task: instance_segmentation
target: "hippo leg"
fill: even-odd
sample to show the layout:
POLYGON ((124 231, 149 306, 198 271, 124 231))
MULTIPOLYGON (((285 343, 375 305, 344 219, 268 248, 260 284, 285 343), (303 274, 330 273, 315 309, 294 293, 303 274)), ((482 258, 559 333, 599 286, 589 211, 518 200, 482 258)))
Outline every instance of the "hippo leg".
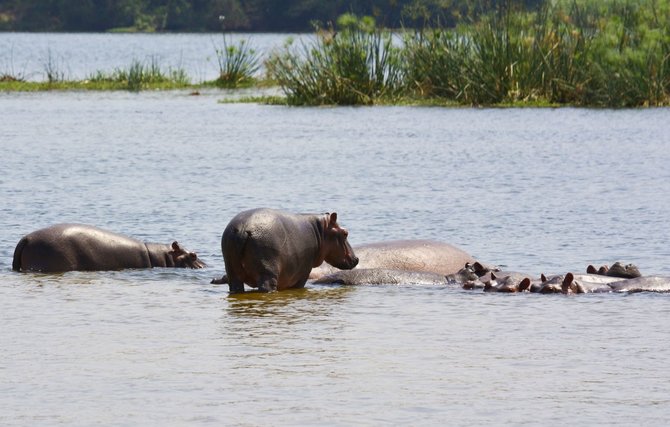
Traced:
POLYGON ((244 282, 236 278, 230 276, 228 277, 229 291, 231 293, 243 293, 245 292, 244 287, 244 282))

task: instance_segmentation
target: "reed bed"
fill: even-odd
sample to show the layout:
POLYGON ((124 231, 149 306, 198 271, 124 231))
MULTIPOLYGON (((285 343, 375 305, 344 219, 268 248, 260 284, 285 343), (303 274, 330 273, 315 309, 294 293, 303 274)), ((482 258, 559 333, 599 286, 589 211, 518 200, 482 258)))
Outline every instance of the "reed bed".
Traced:
POLYGON ((395 46, 389 33, 351 29, 335 33, 319 33, 313 44, 294 47, 290 45, 272 55, 268 63, 269 74, 282 88, 290 105, 367 104, 381 102, 396 102, 400 99, 473 105, 542 104, 611 107, 659 106, 670 105, 670 2, 666 0, 600 1, 573 0, 547 3, 541 10, 531 13, 503 9, 476 22, 453 29, 430 28, 404 33, 400 48, 395 46))
POLYGON ((129 91, 137 92, 147 87, 158 88, 171 88, 186 87, 190 85, 189 79, 186 73, 183 69, 169 69, 165 72, 156 58, 151 58, 148 62, 144 62, 137 60, 133 60, 127 68, 118 68, 110 72, 98 71, 86 80, 96 86, 101 86, 108 85, 114 87, 124 88, 129 91))
POLYGON ((215 86, 226 88, 235 88, 249 86, 253 84, 256 80, 255 76, 260 68, 261 62, 261 58, 260 54, 251 44, 248 40, 242 39, 235 46, 224 34, 221 47, 215 47, 215 51, 219 67, 219 77, 213 82, 215 86))
POLYGON ((400 50, 393 44, 392 33, 377 31, 369 32, 361 30, 347 29, 340 32, 324 31, 318 32, 313 43, 303 43, 297 46, 290 42, 280 51, 272 53, 266 64, 269 76, 281 86, 290 105, 321 105, 325 104, 346 105, 370 105, 381 99, 395 99, 401 94, 402 78, 402 69, 400 61, 400 50))

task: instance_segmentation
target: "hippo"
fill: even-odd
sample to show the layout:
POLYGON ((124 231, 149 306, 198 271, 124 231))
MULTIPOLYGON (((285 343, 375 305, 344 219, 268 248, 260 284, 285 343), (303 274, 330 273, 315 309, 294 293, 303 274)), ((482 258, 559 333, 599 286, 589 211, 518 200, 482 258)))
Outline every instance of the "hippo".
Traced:
POLYGON ((610 276, 606 276, 598 274, 574 274, 570 272, 566 274, 561 285, 561 292, 565 294, 572 293, 578 294, 581 293, 603 293, 612 292, 611 284, 619 280, 619 278, 610 276))
POLYGON ((371 268, 354 268, 356 269, 338 271, 321 277, 311 283, 318 284, 366 285, 378 285, 385 284, 396 285, 400 284, 421 285, 446 285, 447 281, 445 276, 437 273, 414 271, 371 268))
MULTIPOLYGON (((446 243, 429 240, 395 240, 393 241, 379 242, 355 246, 354 248, 359 260, 358 268, 369 268, 399 270, 434 273, 444 275, 456 274, 466 262, 474 263, 475 259, 464 251, 446 243)), ((312 270, 310 274, 310 279, 317 279, 325 275, 337 272, 332 266, 324 265, 312 270)))
POLYGON ((189 252, 181 247, 176 241, 171 244, 146 243, 129 237, 84 224, 57 224, 33 232, 23 237, 16 246, 12 265, 14 271, 30 271, 50 273, 80 270, 89 271, 117 270, 135 268, 170 267, 187 268, 201 268, 206 266, 194 252, 189 252))
MULTIPOLYGON (((480 279, 484 284, 484 292, 500 292, 511 293, 527 291, 530 289, 531 284, 531 280, 529 276, 521 273, 511 273, 498 277, 498 273, 491 272, 488 279, 480 279)), ((464 285, 464 289, 468 289, 464 285)))
POLYGON ((587 268, 587 274, 594 274, 603 275, 611 277, 626 278, 632 278, 641 277, 641 274, 637 266, 633 264, 628 264, 624 266, 621 262, 616 262, 610 267, 604 265, 597 269, 594 266, 590 265, 587 268))
POLYGON ((628 292, 632 293, 643 292, 670 292, 670 277, 664 276, 646 276, 642 277, 639 277, 617 281, 609 284, 614 292, 628 292))
POLYGON ((339 269, 349 270, 355 267, 359 261, 347 239, 348 231, 337 224, 337 213, 315 214, 294 214, 274 209, 260 208, 241 212, 230 221, 223 233, 221 243, 226 272, 226 276, 216 283, 228 283, 231 293, 244 292, 244 283, 263 292, 303 287, 308 279, 312 268, 320 266, 324 261, 339 269))
POLYGON ((479 281, 481 277, 491 273, 492 272, 500 272, 499 268, 490 266, 486 266, 478 262, 471 263, 467 261, 463 267, 455 273, 446 275, 447 281, 451 284, 465 284, 471 282, 475 282, 479 281))

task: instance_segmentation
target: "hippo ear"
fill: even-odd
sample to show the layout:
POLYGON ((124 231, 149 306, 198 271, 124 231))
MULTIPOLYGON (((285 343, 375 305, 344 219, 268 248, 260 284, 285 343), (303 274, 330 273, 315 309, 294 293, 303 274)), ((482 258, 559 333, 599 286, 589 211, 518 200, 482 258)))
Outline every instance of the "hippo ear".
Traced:
POLYGON ((568 286, 572 283, 574 279, 574 275, 570 272, 568 273, 567 273, 563 281, 563 286, 568 286))
POLYGON ((177 241, 173 241, 173 242, 171 246, 174 251, 181 251, 181 249, 177 241))
POLYGON ((530 288, 531 283, 530 279, 526 277, 520 282, 519 287, 519 291, 524 291, 529 288, 530 288))
POLYGON ((542 273, 540 279, 541 277, 541 282, 543 283, 547 281, 547 279, 545 275, 543 274, 545 273, 542 273))
POLYGON ((330 220, 331 226, 337 223, 337 213, 335 212, 331 213, 330 214, 330 220))

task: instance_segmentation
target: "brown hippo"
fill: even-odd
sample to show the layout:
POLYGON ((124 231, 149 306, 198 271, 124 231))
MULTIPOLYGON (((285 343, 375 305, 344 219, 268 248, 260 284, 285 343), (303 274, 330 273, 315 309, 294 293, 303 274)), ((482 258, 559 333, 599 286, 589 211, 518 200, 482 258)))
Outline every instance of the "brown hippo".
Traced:
POLYGON ((353 269, 359 261, 347 240, 348 232, 337 224, 337 213, 315 214, 294 214, 272 209, 254 209, 239 213, 232 219, 223 232, 221 244, 227 276, 215 283, 229 282, 230 293, 244 292, 244 283, 265 292, 304 286, 312 269, 321 265, 324 261, 340 269, 353 269))
MULTIPOLYGON (((484 292, 498 292, 511 293, 527 291, 530 289, 531 284, 531 280, 529 276, 521 273, 514 273, 502 274, 499 278, 497 273, 491 272, 489 278, 483 280, 479 278, 484 284, 484 292)), ((464 286, 465 290, 470 288, 464 286)))
POLYGON ((447 284, 446 276, 440 274, 434 273, 414 271, 371 268, 354 268, 356 269, 338 271, 321 277, 313 282, 316 284, 332 284, 355 285, 380 285, 384 284, 391 285, 405 284, 414 285, 443 285, 447 284))
POLYGON ((88 225, 76 224, 58 224, 35 231, 23 237, 16 246, 13 261, 13 270, 18 271, 61 272, 77 270, 91 271, 102 270, 116 270, 134 268, 147 268, 158 267, 201 268, 205 266, 195 253, 186 251, 176 241, 171 244, 146 243, 132 238, 88 225))
POLYGON ((628 264, 624 266, 621 262, 616 262, 610 267, 604 265, 597 269, 594 266, 590 265, 587 268, 587 274, 594 274, 603 275, 611 277, 626 278, 632 278, 641 277, 641 274, 637 266, 633 264, 628 264))
MULTIPOLYGON (((397 240, 359 245, 354 248, 359 259, 358 268, 399 270, 434 273, 444 275, 450 275, 458 272, 466 262, 475 263, 474 258, 465 252, 449 244, 430 240, 397 240)), ((311 270, 310 279, 316 279, 336 271, 332 266, 325 265, 311 270)))

